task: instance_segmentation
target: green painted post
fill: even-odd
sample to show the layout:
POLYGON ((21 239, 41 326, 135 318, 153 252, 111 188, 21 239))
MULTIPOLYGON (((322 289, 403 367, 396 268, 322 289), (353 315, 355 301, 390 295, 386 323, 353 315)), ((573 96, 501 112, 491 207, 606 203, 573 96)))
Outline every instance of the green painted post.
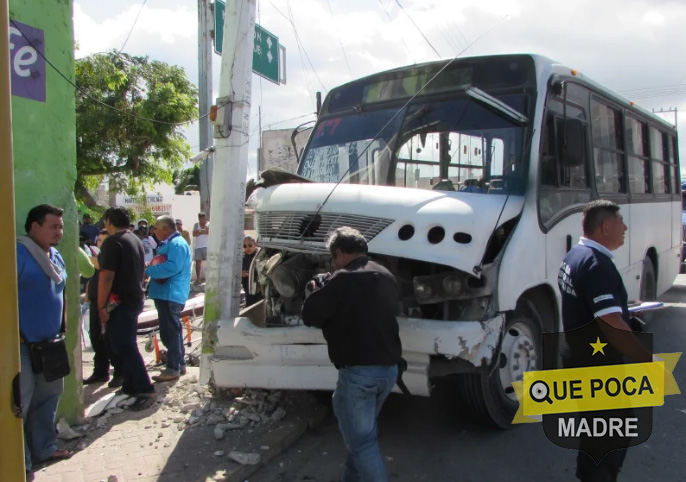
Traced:
POLYGON ((71 0, 9 0, 10 17, 20 28, 13 31, 10 23, 10 62, 14 70, 12 82, 13 89, 12 104, 16 225, 17 234, 25 234, 24 223, 28 212, 35 204, 48 203, 64 208, 64 237, 58 248, 67 263, 68 280, 67 285, 68 327, 67 344, 72 364, 72 372, 65 380, 65 389, 60 401, 59 414, 71 422, 81 419, 83 412, 83 391, 81 383, 81 365, 79 279, 76 257, 78 242, 78 225, 75 200, 73 195, 76 172, 75 89, 30 49, 36 46, 67 77, 74 81, 74 48, 71 0), (43 41, 30 46, 23 36, 40 35, 42 31, 43 41), (15 89, 20 85, 27 86, 22 92, 15 89), (25 84, 30 79, 36 84, 25 84))

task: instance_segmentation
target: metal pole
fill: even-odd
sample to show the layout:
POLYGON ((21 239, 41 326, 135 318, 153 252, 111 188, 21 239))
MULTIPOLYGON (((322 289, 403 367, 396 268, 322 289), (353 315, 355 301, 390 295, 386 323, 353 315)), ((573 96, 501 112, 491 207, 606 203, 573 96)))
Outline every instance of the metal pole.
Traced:
POLYGON ((244 227, 245 195, 250 127, 252 64, 256 0, 228 0, 226 6, 219 92, 219 99, 232 101, 225 108, 230 110, 230 132, 224 126, 216 136, 216 147, 211 205, 212 226, 209 238, 205 301, 203 344, 203 354, 201 368, 201 381, 206 382, 214 378, 212 359, 217 328, 221 319, 231 321, 238 315, 240 300, 242 249, 244 227))
MULTIPOLYGON (((213 130, 208 115, 212 101, 212 45, 210 33, 210 26, 213 20, 212 11, 208 0, 198 0, 198 73, 199 101, 199 135, 200 151, 213 145, 213 130)), ((210 208, 213 160, 213 156, 209 155, 200 166, 200 182, 201 210, 209 214, 210 208)))
POLYGON ((0 468, 3 480, 14 481, 25 481, 25 475, 22 426, 22 419, 12 402, 14 393, 18 396, 20 363, 19 348, 18 299, 15 232, 14 176, 12 142, 11 96, 10 78, 8 0, 0 0, 0 203, 3 207, 7 217, 4 235, 0 237, 0 251, 4 254, 0 259, 0 271, 5 274, 0 279, 0 431, 3 435, 3 445, 0 451, 0 468))

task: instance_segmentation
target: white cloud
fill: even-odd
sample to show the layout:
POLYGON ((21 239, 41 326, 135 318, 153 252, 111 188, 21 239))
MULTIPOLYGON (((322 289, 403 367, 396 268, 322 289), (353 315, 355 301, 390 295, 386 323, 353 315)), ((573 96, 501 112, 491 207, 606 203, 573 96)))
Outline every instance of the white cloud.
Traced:
MULTIPOLYGON (((684 83, 686 66, 674 60, 675 46, 686 45, 686 2, 631 0, 556 2, 543 0, 400 0, 407 14, 392 0, 381 0, 391 17, 387 16, 379 1, 359 0, 267 0, 258 6, 258 22, 278 37, 287 50, 287 85, 277 86, 253 75, 253 98, 252 129, 257 128, 257 106, 261 104, 263 126, 312 112, 315 108, 315 92, 322 89, 318 76, 326 89, 380 70, 436 59, 436 55, 409 19, 408 13, 442 57, 451 57, 472 43, 466 55, 524 52, 540 53, 564 63, 612 89, 619 91, 684 83), (302 44, 300 48, 289 20, 289 6, 302 44), (349 71, 340 44, 345 51, 352 75, 349 71)), ((180 65, 185 68, 192 82, 197 80, 197 0, 148 0, 126 47, 125 51, 180 65)), ((140 7, 140 0, 120 0, 113 2, 98 0, 75 0, 75 33, 80 45, 79 55, 121 47, 140 7)), ((686 102, 678 96, 636 99, 645 108, 676 106, 686 113, 686 102)), ((213 74, 216 95, 220 59, 215 55, 213 74)), ((189 130, 188 135, 192 145, 198 145, 196 130, 189 130)), ((253 158, 257 142, 256 134, 250 147, 253 158)), ((277 127, 294 126, 305 120, 297 120, 277 127)))
POLYGON ((655 26, 659 26, 665 24, 665 17, 658 12, 654 11, 649 11, 644 14, 643 18, 643 22, 649 25, 655 26))

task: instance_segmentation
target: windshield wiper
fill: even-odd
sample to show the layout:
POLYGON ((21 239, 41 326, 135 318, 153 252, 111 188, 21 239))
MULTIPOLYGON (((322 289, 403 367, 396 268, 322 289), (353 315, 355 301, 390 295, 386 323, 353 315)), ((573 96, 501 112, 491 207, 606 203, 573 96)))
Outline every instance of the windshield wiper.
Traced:
POLYGON ((482 90, 475 87, 468 87, 465 91, 466 95, 471 98, 482 104, 492 108, 512 120, 521 124, 525 124, 528 120, 526 116, 525 116, 506 104, 482 90))

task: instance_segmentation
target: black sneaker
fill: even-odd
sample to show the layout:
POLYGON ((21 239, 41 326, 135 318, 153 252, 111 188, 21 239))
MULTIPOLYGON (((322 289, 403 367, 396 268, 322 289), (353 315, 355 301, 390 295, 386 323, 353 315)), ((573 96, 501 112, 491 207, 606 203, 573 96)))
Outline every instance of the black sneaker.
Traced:
POLYGON ((98 383, 102 383, 106 382, 110 379, 109 374, 100 375, 94 373, 89 377, 83 380, 83 385, 88 385, 98 383))
POLYGON ((114 376, 110 382, 108 383, 108 387, 111 388, 117 388, 122 386, 123 384, 123 377, 119 376, 114 376))

